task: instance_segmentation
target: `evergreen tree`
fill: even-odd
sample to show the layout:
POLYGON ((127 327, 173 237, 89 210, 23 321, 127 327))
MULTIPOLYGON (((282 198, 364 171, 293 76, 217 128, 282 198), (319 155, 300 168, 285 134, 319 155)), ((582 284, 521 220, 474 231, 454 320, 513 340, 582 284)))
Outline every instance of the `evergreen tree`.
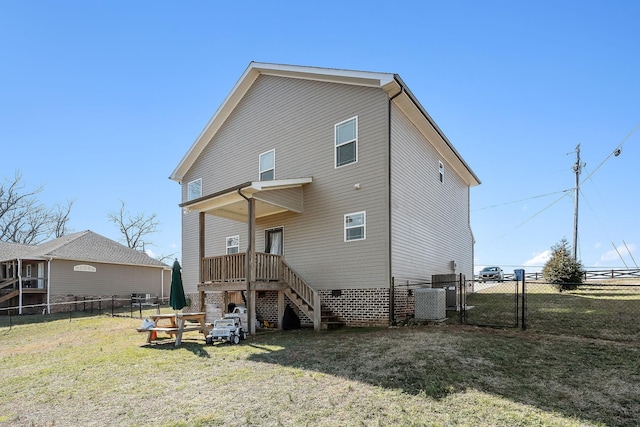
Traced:
POLYGON ((584 271, 581 263, 573 259, 568 243, 566 239, 562 239, 561 241, 552 247, 552 253, 551 257, 542 270, 544 280, 555 285, 559 291, 576 289, 582 283, 584 275, 584 271))

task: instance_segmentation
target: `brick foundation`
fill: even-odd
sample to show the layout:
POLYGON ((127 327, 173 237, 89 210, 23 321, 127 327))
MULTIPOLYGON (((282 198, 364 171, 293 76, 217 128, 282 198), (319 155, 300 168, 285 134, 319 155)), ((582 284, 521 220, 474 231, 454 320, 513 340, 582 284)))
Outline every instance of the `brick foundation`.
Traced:
MULTIPOLYGON (((389 288, 374 288, 372 289, 344 289, 339 291, 325 290, 318 291, 322 304, 330 310, 349 326, 388 326, 390 322, 389 315, 389 288)), ((277 310, 277 291, 257 291, 256 296, 256 318, 261 321, 265 320, 275 323, 279 322, 277 310)), ((408 293, 406 288, 395 289, 395 313, 396 319, 413 315, 414 309, 414 297, 408 293)), ((312 325, 313 321, 302 312, 285 296, 284 303, 290 305, 298 315, 302 325, 312 325)), ((222 292, 206 292, 205 297, 205 303, 222 305, 222 292)), ((199 307, 199 296, 195 294, 190 294, 192 310, 199 307)))

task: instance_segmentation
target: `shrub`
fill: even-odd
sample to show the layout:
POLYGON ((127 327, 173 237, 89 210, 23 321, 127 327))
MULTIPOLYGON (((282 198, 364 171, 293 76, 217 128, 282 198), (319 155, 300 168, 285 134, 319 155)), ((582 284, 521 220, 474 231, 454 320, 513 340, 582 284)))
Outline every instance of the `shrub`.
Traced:
POLYGON ((584 275, 584 270, 580 262, 573 259, 570 252, 568 242, 563 238, 561 241, 552 247, 552 253, 551 257, 542 270, 544 280, 555 285, 559 291, 570 290, 576 289, 582 283, 584 275))

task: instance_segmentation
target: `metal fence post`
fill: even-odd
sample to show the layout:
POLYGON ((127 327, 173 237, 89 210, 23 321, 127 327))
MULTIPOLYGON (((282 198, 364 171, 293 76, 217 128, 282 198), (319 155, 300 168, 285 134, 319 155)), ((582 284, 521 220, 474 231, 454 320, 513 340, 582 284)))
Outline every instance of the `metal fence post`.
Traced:
POLYGON ((522 330, 526 330, 526 281, 525 276, 523 273, 522 282, 522 311, 521 324, 522 330))

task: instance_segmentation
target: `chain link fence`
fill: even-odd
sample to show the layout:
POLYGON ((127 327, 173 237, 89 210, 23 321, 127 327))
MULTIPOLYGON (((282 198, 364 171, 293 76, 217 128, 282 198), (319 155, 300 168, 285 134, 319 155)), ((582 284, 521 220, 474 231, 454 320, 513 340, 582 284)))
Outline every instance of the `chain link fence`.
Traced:
POLYGON ((161 306, 168 306, 168 298, 161 298, 157 296, 146 294, 131 294, 130 297, 115 296, 107 297, 74 296, 63 302, 26 305, 21 306, 24 314, 18 316, 19 306, 0 308, 0 327, 6 327, 11 328, 13 324, 26 323, 33 319, 32 315, 44 315, 49 316, 53 319, 80 317, 90 315, 109 315, 113 317, 128 317, 141 319, 152 313, 160 313, 161 306), (51 314, 47 314, 48 305, 51 310, 51 314))
POLYGON ((464 301, 461 305, 461 321, 465 324, 506 328, 520 328, 535 332, 549 334, 559 334, 626 342, 637 342, 640 338, 640 279, 598 279, 580 284, 573 290, 560 292, 556 285, 540 280, 527 280, 525 275, 524 280, 511 280, 499 282, 471 282, 459 287, 464 295, 464 301))

